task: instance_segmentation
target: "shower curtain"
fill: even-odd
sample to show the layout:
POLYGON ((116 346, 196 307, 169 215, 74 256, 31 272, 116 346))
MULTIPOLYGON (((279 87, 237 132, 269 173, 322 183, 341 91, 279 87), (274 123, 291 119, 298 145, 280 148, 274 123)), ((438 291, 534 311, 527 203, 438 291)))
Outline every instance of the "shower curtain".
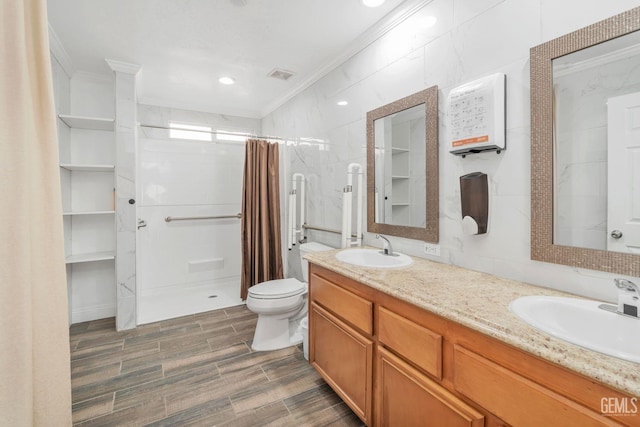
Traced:
POLYGON ((1 426, 71 426, 71 395, 69 341, 61 197, 53 88, 48 39, 46 0, 3 0, 0 4, 0 125, 0 282, 0 420, 1 426))
POLYGON ((283 270, 281 250, 279 178, 279 146, 263 140, 249 139, 246 144, 243 186, 242 213, 242 257, 241 298, 245 300, 251 286, 264 281, 283 278, 283 270))

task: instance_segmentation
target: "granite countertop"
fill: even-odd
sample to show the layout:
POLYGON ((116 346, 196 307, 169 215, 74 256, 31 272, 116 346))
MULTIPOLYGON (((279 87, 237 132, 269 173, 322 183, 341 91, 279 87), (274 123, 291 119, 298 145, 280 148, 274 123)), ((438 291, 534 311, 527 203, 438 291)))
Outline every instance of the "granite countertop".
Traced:
POLYGON ((634 396, 640 396, 640 364, 619 359, 577 346, 555 338, 533 328, 513 314, 508 307, 511 301, 521 296, 534 295, 564 296, 580 298, 570 294, 503 278, 450 265, 413 257, 413 264, 405 268, 393 269, 364 268, 338 261, 334 255, 341 250, 309 253, 304 257, 310 262, 333 271, 390 295, 504 342, 518 348, 634 396))

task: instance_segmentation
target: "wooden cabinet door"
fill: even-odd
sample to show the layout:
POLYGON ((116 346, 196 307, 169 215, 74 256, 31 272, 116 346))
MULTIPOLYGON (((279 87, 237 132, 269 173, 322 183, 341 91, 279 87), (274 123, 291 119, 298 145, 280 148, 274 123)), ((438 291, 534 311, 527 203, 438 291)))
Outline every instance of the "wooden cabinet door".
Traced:
POLYGON ((484 357, 459 345, 454 345, 454 374, 453 383, 456 390, 467 397, 511 424, 524 427, 553 426, 573 426, 588 427, 619 426, 616 420, 597 413, 579 404, 484 357))
POLYGON ((477 427, 484 426, 484 416, 449 392, 441 386, 382 347, 378 347, 376 411, 377 426, 392 427, 477 427))
POLYGON ((365 337, 312 301, 310 309, 310 362, 326 381, 341 397, 362 420, 366 425, 371 425, 373 341, 365 337))

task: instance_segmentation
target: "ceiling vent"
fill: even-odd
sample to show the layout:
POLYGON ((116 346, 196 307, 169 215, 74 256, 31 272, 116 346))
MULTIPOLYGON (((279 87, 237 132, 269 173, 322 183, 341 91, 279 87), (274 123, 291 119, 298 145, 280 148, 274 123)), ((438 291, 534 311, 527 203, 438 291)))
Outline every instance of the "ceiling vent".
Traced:
POLYGON ((294 73, 290 71, 279 69, 274 69, 267 75, 270 77, 286 81, 287 80, 294 75, 294 73))

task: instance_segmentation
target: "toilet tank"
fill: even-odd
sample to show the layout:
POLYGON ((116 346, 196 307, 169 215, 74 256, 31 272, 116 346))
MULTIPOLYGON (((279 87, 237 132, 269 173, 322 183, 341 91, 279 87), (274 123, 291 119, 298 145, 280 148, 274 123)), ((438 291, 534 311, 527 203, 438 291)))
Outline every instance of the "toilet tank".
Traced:
POLYGON ((308 261, 303 258, 305 254, 314 252, 318 252, 330 250, 335 249, 333 248, 317 242, 308 242, 300 245, 300 257, 303 277, 303 281, 308 282, 308 261))

